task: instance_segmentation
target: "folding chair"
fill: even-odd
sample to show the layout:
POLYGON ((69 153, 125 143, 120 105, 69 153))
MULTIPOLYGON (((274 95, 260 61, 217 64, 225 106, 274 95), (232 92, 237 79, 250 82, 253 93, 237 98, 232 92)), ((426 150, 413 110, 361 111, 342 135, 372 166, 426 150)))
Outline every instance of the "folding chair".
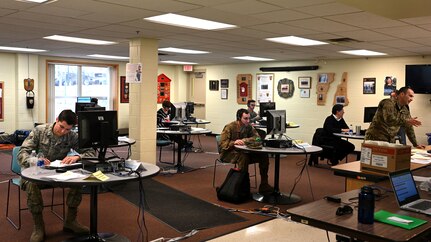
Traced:
MULTIPOLYGON (((22 208, 21 205, 21 187, 20 189, 21 181, 21 177, 15 177, 10 179, 8 183, 7 197, 6 212, 6 217, 9 222, 15 229, 19 230, 21 227, 21 211, 28 210, 28 207, 22 208), (9 216, 10 190, 11 184, 17 186, 18 198, 18 224, 15 223, 9 216)), ((51 205, 46 205, 43 207, 51 207, 51 212, 59 218, 63 220, 65 216, 65 203, 64 199, 65 195, 64 188, 62 188, 62 196, 63 202, 58 204, 54 204, 54 188, 48 188, 52 190, 51 205), (63 216, 59 215, 54 209, 54 206, 62 206, 63 212, 63 216)), ((11 171, 20 176, 21 170, 17 157, 20 147, 13 147, 12 154, 11 171)))

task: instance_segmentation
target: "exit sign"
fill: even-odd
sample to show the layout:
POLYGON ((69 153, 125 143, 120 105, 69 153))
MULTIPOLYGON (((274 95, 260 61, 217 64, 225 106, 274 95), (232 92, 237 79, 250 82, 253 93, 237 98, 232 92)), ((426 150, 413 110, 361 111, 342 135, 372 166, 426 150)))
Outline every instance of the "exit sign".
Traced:
POLYGON ((183 67, 183 71, 188 72, 194 71, 193 70, 193 66, 191 65, 184 65, 183 67))

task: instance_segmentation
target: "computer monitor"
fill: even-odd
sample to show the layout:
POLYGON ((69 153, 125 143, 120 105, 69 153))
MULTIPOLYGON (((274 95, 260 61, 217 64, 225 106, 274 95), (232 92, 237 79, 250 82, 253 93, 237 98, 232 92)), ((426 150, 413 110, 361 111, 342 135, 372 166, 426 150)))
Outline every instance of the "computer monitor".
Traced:
POLYGON ((378 107, 364 107, 364 118, 363 122, 365 123, 369 123, 372 122, 374 116, 377 111, 378 107))
POLYGON ((77 97, 77 102, 80 103, 90 103, 91 101, 91 97, 77 97))
POLYGON ((111 145, 118 145, 118 134, 117 115, 117 111, 81 111, 78 117, 78 124, 79 148, 90 148, 99 149, 99 161, 104 161, 107 147, 111 145))
POLYGON ((273 138, 275 134, 281 135, 285 133, 286 131, 286 111, 284 110, 268 110, 267 113, 267 134, 272 135, 273 138))
POLYGON ((75 107, 75 113, 78 115, 79 112, 85 111, 85 108, 88 107, 94 107, 95 105, 95 103, 91 102, 76 102, 75 107))
POLYGON ((105 111, 106 109, 107 108, 103 107, 97 106, 99 107, 94 106, 92 107, 84 107, 84 111, 105 111))
POLYGON ((186 120, 186 104, 185 102, 181 102, 179 103, 173 103, 173 106, 175 106, 175 116, 174 120, 179 121, 181 122, 186 120))
POLYGON ((259 112, 259 116, 263 118, 263 117, 267 117, 268 115, 267 111, 270 110, 274 110, 276 109, 276 105, 275 102, 263 102, 258 104, 260 105, 259 112))
POLYGON ((192 116, 192 115, 194 112, 194 102, 186 102, 185 113, 187 120, 189 120, 192 116))

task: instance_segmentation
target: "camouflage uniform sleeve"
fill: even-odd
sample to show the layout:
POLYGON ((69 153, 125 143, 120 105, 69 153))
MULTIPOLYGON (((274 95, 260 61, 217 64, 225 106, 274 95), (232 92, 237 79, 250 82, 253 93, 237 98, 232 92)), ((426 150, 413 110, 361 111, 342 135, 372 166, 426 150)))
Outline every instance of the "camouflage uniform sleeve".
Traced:
POLYGON ((229 124, 225 126, 221 134, 220 147, 220 148, 222 151, 226 151, 232 149, 234 146, 234 141, 232 136, 233 128, 231 124, 229 124))
POLYGON ((414 147, 418 146, 417 142, 414 130, 414 127, 407 122, 407 120, 411 118, 410 112, 405 106, 402 111, 403 111, 403 125, 405 129, 406 135, 414 147))
POLYGON ((30 133, 29 135, 23 142, 18 153, 18 162, 22 168, 26 168, 30 166, 27 160, 31 154, 32 150, 37 150, 39 146, 37 146, 40 135, 37 129, 33 129, 30 133))
POLYGON ((73 145, 73 147, 72 148, 79 153, 79 155, 81 158, 96 157, 96 153, 94 149, 92 148, 79 148, 79 140, 77 135, 71 138, 71 142, 73 145))
POLYGON ((382 102, 382 116, 385 124, 392 124, 397 122, 398 120, 397 111, 396 113, 395 106, 391 100, 387 99, 383 101, 382 102))
POLYGON ((255 141, 256 139, 256 138, 260 137, 256 130, 256 129, 251 126, 247 126, 247 134, 244 136, 248 138, 243 138, 244 141, 247 142, 255 141))

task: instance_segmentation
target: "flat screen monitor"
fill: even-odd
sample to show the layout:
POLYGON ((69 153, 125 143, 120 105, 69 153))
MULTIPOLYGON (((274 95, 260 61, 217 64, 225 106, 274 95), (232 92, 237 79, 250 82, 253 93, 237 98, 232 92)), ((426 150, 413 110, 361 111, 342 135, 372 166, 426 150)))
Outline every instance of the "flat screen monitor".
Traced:
POLYGON ((364 118, 363 122, 365 123, 369 123, 372 122, 374 116, 377 111, 378 107, 364 107, 364 118))
POLYGON ((77 102, 80 103, 90 103, 91 101, 91 97, 77 97, 77 102))
POLYGON ((183 121, 186 120, 186 104, 185 102, 181 102, 179 103, 173 103, 173 106, 175 106, 175 118, 173 120, 179 121, 183 121))
POLYGON ((103 107, 97 106, 99 107, 94 106, 92 107, 84 107, 84 111, 105 111, 106 109, 107 108, 103 107))
POLYGON ((78 117, 78 125, 79 147, 82 148, 105 148, 111 145, 117 145, 118 143, 117 111, 82 111, 78 117))
POLYGON ((76 102, 75 107, 75 113, 78 115, 79 112, 85 111, 85 108, 88 107, 94 107, 95 105, 95 103, 91 102, 76 102))
POLYGON ((286 131, 286 111, 284 110, 268 110, 267 113, 267 134, 274 136, 276 134, 283 135, 286 131))
POLYGON ((262 102, 264 103, 260 103, 259 114, 260 117, 267 117, 268 115, 267 111, 270 110, 274 110, 276 109, 276 105, 275 102, 262 102))
POLYGON ((194 112, 194 102, 186 102, 185 112, 186 112, 185 114, 187 119, 188 119, 193 116, 192 115, 194 112))
POLYGON ((405 70, 405 82, 406 86, 410 86, 414 91, 415 93, 420 94, 430 94, 431 92, 431 65, 427 64, 423 64, 425 65, 406 65, 405 70))

